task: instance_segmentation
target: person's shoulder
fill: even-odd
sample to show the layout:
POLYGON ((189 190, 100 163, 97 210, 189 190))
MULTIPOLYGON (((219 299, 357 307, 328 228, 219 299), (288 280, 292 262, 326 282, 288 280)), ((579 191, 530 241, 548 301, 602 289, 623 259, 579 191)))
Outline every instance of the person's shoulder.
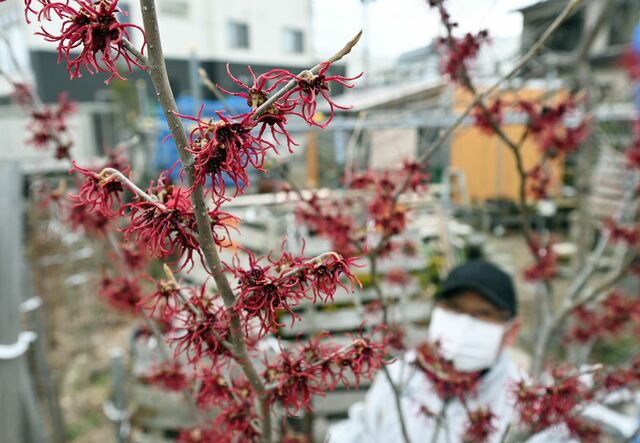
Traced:
POLYGON ((410 371, 414 366, 417 356, 415 349, 409 349, 402 354, 395 357, 391 362, 387 363, 386 367, 391 377, 395 383, 399 382, 401 378, 405 380, 411 371, 410 371))
POLYGON ((500 357, 502 361, 504 374, 505 378, 511 382, 517 382, 530 380, 528 369, 530 362, 530 357, 524 352, 517 349, 511 348, 502 353, 500 357))

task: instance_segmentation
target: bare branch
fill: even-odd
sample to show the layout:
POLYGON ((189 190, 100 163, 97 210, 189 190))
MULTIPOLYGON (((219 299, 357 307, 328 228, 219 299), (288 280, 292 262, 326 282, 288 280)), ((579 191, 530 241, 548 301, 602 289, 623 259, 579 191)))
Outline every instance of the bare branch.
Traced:
POLYGON ((127 39, 123 37, 122 40, 123 45, 127 51, 129 51, 132 55, 138 59, 139 64, 145 67, 148 67, 148 57, 143 54, 127 39))
POLYGON ((201 66, 198 70, 199 75, 203 84, 207 87, 223 105, 228 113, 233 114, 238 113, 229 103, 226 97, 221 92, 216 85, 212 82, 207 73, 201 66))
POLYGON ((585 1, 583 0, 571 0, 560 14, 547 29, 538 40, 516 64, 510 71, 499 79, 488 89, 476 94, 469 105, 462 114, 460 114, 453 124, 445 130, 439 138, 418 158, 418 162, 423 162, 430 158, 436 150, 440 148, 452 134, 457 127, 461 125, 478 103, 479 103, 498 89, 501 84, 511 79, 541 50, 548 39, 553 33, 564 21, 569 16, 585 1))
POLYGON ((111 178, 115 178, 123 184, 138 196, 151 203, 163 211, 166 211, 166 206, 159 202, 155 196, 150 195, 146 193, 120 171, 113 168, 109 167, 105 168, 98 174, 101 180, 106 181, 111 178))

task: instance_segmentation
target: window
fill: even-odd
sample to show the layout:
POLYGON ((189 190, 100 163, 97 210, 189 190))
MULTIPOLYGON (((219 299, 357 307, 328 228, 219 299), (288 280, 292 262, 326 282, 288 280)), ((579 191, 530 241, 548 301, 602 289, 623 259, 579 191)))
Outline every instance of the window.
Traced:
POLYGON ((628 44, 631 40, 634 28, 640 18, 640 6, 634 1, 620 1, 619 4, 615 6, 610 19, 609 40, 609 46, 624 44, 628 44))
POLYGON ((244 49, 249 48, 249 29, 247 24, 239 22, 232 22, 227 23, 227 37, 230 48, 244 49))
POLYGON ((302 31, 293 29, 284 29, 284 48, 286 52, 291 53, 299 54, 304 52, 304 35, 302 31))
POLYGON ((189 2, 186 0, 162 0, 159 4, 159 8, 160 12, 169 16, 182 17, 187 17, 189 13, 189 2))

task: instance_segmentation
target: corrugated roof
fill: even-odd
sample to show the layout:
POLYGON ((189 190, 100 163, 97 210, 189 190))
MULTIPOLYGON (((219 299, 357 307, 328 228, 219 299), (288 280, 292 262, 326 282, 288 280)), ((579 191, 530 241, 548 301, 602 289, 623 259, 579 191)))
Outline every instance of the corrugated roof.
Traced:
MULTIPOLYGON (((350 111, 360 111, 365 110, 404 99, 423 92, 434 91, 444 86, 444 81, 430 79, 408 84, 390 85, 381 87, 363 88, 359 89, 355 88, 344 93, 336 97, 337 103, 354 106, 350 111)), ((328 112, 330 107, 324 102, 318 109, 322 112, 328 112)))
POLYGON ((525 13, 546 7, 547 7, 553 4, 566 4, 569 0, 542 0, 531 5, 527 6, 514 10, 514 11, 518 12, 525 13))

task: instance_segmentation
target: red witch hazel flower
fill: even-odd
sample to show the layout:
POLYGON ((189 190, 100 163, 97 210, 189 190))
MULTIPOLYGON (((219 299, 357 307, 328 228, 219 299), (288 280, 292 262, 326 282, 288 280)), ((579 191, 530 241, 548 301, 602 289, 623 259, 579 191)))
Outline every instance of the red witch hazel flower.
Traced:
POLYGON ((554 425, 564 423, 571 434, 586 442, 599 442, 599 430, 593 425, 583 420, 578 418, 578 409, 584 406, 592 400, 592 392, 580 379, 580 373, 562 368, 555 368, 550 375, 551 383, 529 384, 522 380, 516 386, 515 393, 517 402, 516 406, 521 422, 530 428, 534 434, 554 425))
POLYGON ((268 100, 270 93, 288 81, 294 75, 284 69, 274 69, 256 77, 250 66, 248 69, 253 81, 252 86, 246 85, 232 75, 227 64, 227 72, 231 80, 245 92, 230 92, 218 86, 221 91, 227 94, 245 98, 252 111, 237 117, 242 117, 253 126, 261 125, 257 137, 264 149, 272 148, 277 152, 276 145, 264 139, 265 132, 270 128, 270 132, 274 140, 278 142, 278 135, 285 137, 289 151, 292 152, 292 147, 297 145, 288 132, 285 127, 288 121, 287 116, 296 108, 296 103, 288 101, 285 97, 273 103, 267 111, 255 120, 251 119, 253 112, 268 100))
POLYGON ((284 252, 278 260, 266 257, 266 262, 261 264, 264 258, 258 259, 248 251, 249 263, 248 269, 241 269, 236 257, 234 266, 226 265, 226 269, 238 279, 238 299, 234 309, 248 319, 257 317, 260 327, 259 336, 276 330, 283 325, 278 318, 283 311, 290 314, 292 323, 300 317, 291 309, 298 305, 304 297, 315 301, 318 296, 324 301, 331 300, 338 286, 349 289, 339 278, 344 278, 352 284, 360 284, 356 277, 348 270, 354 259, 344 260, 334 253, 328 253, 316 259, 309 260, 284 252))
POLYGON ((480 407, 480 408, 468 412, 468 418, 469 422, 466 429, 462 440, 466 443, 480 443, 485 442, 489 439, 496 429, 493 423, 495 420, 495 415, 487 408, 480 407))
MULTIPOLYGON (((147 193, 154 197, 156 201, 141 200, 125 205, 129 212, 130 224, 123 230, 125 240, 129 241, 133 239, 139 244, 145 244, 151 255, 155 257, 166 258, 174 254, 183 261, 182 268, 192 264, 194 252, 202 258, 196 236, 197 228, 191 200, 187 190, 170 184, 168 180, 168 174, 165 170, 161 175, 157 184, 152 184, 147 193)), ((216 244, 223 244, 229 235, 227 223, 235 217, 214 209, 208 211, 212 222, 211 226, 216 244), (226 235, 222 235, 215 229, 220 227, 226 235)))
POLYGON ((181 307, 180 311, 176 315, 177 321, 171 341, 176 343, 176 354, 184 354, 190 363, 196 364, 205 356, 215 367, 223 363, 232 355, 227 346, 229 334, 229 319, 226 309, 214 299, 206 295, 204 284, 198 293, 194 290, 181 307))
POLYGON ((469 65, 477 56, 480 49, 481 45, 489 40, 488 31, 483 30, 475 35, 468 33, 462 38, 457 38, 453 36, 453 30, 458 27, 458 23, 452 21, 444 0, 427 0, 429 6, 438 10, 442 24, 446 27, 447 37, 440 39, 441 44, 446 47, 447 53, 443 63, 443 71, 450 76, 452 80, 460 83, 465 86, 467 82, 464 77, 464 73, 468 71, 469 65))
POLYGON ((127 243, 120 243, 120 249, 122 256, 123 264, 130 270, 138 271, 143 270, 146 266, 148 262, 148 258, 146 254, 146 250, 142 248, 137 248, 136 245, 131 244, 127 243))
MULTIPOLYGON (((37 34, 43 36, 47 42, 58 42, 58 63, 64 58, 67 63, 67 69, 72 79, 81 77, 80 69, 83 65, 89 73, 107 72, 112 75, 104 82, 108 84, 114 78, 124 79, 119 73, 115 64, 120 60, 124 60, 130 73, 135 65, 142 69, 146 69, 140 60, 130 54, 125 47, 124 40, 130 40, 129 31, 133 29, 138 30, 144 36, 144 31, 138 25, 118 23, 116 14, 127 14, 118 8, 118 0, 102 0, 95 2, 87 0, 74 0, 75 7, 70 5, 69 1, 61 2, 51 2, 51 0, 40 0, 42 7, 37 13, 38 21, 62 21, 61 31, 55 32, 49 32, 43 26, 37 34), (80 54, 74 57, 71 53, 80 48, 80 54)), ((35 11, 27 5, 27 16, 35 11)), ((142 52, 147 41, 142 46, 142 52)))
POLYGON ((200 384, 200 389, 198 392, 196 400, 199 407, 206 408, 219 405, 229 401, 233 398, 233 392, 231 384, 227 381, 225 377, 220 374, 217 367, 212 368, 205 368, 198 375, 198 380, 200 384))
POLYGON ((614 291, 597 306, 591 309, 584 306, 578 306, 572 312, 573 327, 567 333, 566 340, 570 342, 586 343, 596 338, 605 336, 614 337, 619 335, 629 323, 640 321, 640 299, 627 297, 618 291, 614 291))
POLYGON ((623 241, 630 245, 635 245, 640 238, 640 230, 638 226, 628 227, 620 225, 614 221, 612 217, 609 217, 603 220, 603 226, 609 233, 611 240, 615 242, 619 241, 623 241))
POLYGON ((118 310, 135 314, 139 313, 139 303, 141 299, 141 289, 135 280, 131 278, 122 277, 114 278, 105 275, 101 281, 98 295, 113 307, 118 310))
POLYGON ((156 290, 152 293, 141 299, 140 306, 149 312, 150 316, 154 317, 158 311, 161 318, 170 319, 172 315, 179 311, 180 307, 180 301, 179 296, 181 288, 175 280, 169 279, 162 279, 157 281, 149 277, 156 284, 156 290))
POLYGON ((339 354, 335 359, 342 369, 349 368, 355 377, 355 386, 359 387, 361 378, 372 379, 385 363, 386 351, 388 346, 387 337, 383 337, 383 341, 375 342, 371 338, 365 337, 361 331, 358 336, 355 337, 349 352, 339 354))
POLYGON ((33 101, 33 94, 32 87, 28 84, 19 82, 15 82, 13 85, 13 90, 11 93, 11 97, 13 101, 17 104, 21 106, 25 106, 31 104, 33 101))
POLYGON ((325 331, 296 350, 284 350, 272 363, 265 362, 266 367, 264 375, 272 392, 274 400, 279 402, 291 413, 295 413, 300 409, 306 409, 310 406, 312 397, 334 389, 340 381, 346 386, 359 386, 362 378, 372 379, 385 362, 387 342, 385 338, 379 343, 360 334, 348 345, 341 347, 331 343, 321 342, 330 335, 325 331))
POLYGON ((321 199, 314 193, 311 198, 302 205, 296 208, 296 218, 300 221, 319 234, 328 237, 331 242, 331 249, 346 257, 353 257, 359 252, 356 246, 364 240, 360 234, 358 234, 354 219, 349 213, 350 208, 345 205, 343 201, 330 201, 321 199))
POLYGON ((304 71, 299 75, 294 77, 298 83, 298 88, 293 89, 286 97, 290 100, 295 97, 296 102, 300 103, 301 111, 300 116, 310 125, 318 126, 324 129, 333 120, 335 113, 335 109, 351 109, 351 106, 343 106, 339 105, 333 100, 329 94, 330 90, 330 83, 334 82, 348 88, 353 88, 353 84, 349 83, 361 77, 363 73, 353 77, 346 77, 339 75, 326 75, 327 70, 330 68, 331 64, 327 62, 321 64, 318 74, 314 74, 310 71, 304 71), (324 123, 320 124, 315 121, 314 117, 316 113, 318 96, 322 96, 329 106, 330 110, 330 115, 324 123))
POLYGON ((228 434, 228 440, 220 440, 223 441, 229 441, 258 442, 260 437, 260 432, 256 425, 259 421, 254 409, 255 394, 247 381, 243 380, 234 380, 232 388, 233 397, 221 411, 214 421, 214 426, 219 428, 223 432, 228 434))
POLYGON ((524 270, 524 276, 526 280, 531 282, 549 280, 554 279, 557 275, 556 256, 553 250, 553 243, 549 240, 542 246, 538 240, 534 240, 533 244, 529 245, 533 255, 536 259, 535 264, 524 270))
POLYGON ((69 100, 66 92, 59 95, 57 106, 44 105, 37 109, 30 110, 31 121, 28 127, 32 137, 26 142, 38 149, 45 149, 53 146, 55 149, 55 158, 60 159, 68 158, 72 143, 69 139, 68 134, 68 127, 66 121, 70 115, 74 113, 76 109, 76 103, 69 100))
POLYGON ((468 71, 470 63, 476 59, 482 45, 489 41, 489 35, 487 30, 483 30, 475 34, 467 33, 464 37, 460 38, 451 37, 451 42, 447 43, 447 39, 441 39, 441 44, 448 44, 446 57, 443 62, 443 72, 449 75, 451 79, 464 85, 466 84, 463 73, 468 71))
POLYGON ((98 174, 90 170, 79 167, 75 161, 72 161, 73 167, 69 173, 76 173, 86 178, 80 188, 78 194, 69 194, 69 200, 75 205, 85 205, 89 211, 96 211, 107 217, 113 217, 119 213, 119 207, 122 203, 121 195, 124 191, 124 187, 117 178, 112 176, 106 177, 102 177, 98 174))
POLYGON ((190 383, 190 379, 183 367, 173 360, 169 362, 166 362, 155 368, 154 368, 147 374, 143 378, 145 382, 171 391, 179 391, 188 387, 190 383))
POLYGON ((84 205, 73 205, 68 203, 62 207, 63 211, 63 217, 73 230, 82 230, 86 234, 93 236, 101 236, 105 234, 110 227, 110 223, 112 219, 99 212, 92 212, 84 205))
POLYGON ((543 165, 536 165, 527 173, 527 177, 530 183, 529 190, 533 195, 537 199, 546 199, 548 196, 548 188, 551 182, 551 179, 547 171, 543 165))
POLYGON ((475 393, 480 380, 481 373, 477 372, 473 373, 465 373, 457 371, 451 362, 444 359, 438 350, 437 346, 428 342, 424 342, 416 348, 416 358, 414 363, 415 367, 421 371, 433 385, 436 392, 441 398, 457 397, 462 399, 471 394, 475 393))
MULTIPOLYGON (((251 86, 246 85, 232 74, 229 68, 229 63, 226 67, 229 78, 238 86, 246 92, 231 92, 218 85, 217 86, 222 92, 229 95, 241 97, 247 100, 247 103, 253 110, 259 107, 268 100, 270 93, 288 81, 287 76, 291 75, 288 71, 281 69, 275 69, 263 74, 256 76, 251 67, 247 67, 253 82, 251 86)), ((275 105, 277 110, 279 105, 275 105)))
POLYGON ((308 363, 302 354, 295 355, 288 351, 283 350, 278 355, 275 362, 265 362, 264 379, 268 385, 274 384, 271 394, 274 400, 280 403, 290 414, 294 414, 302 408, 308 410, 313 396, 322 395, 325 390, 318 380, 318 369, 308 363))
POLYGON ((202 109, 196 119, 181 115, 180 117, 198 122, 197 126, 191 133, 191 144, 187 150, 195 156, 194 168, 195 174, 193 186, 200 186, 205 185, 207 177, 212 178, 211 190, 215 203, 225 198, 225 179, 229 179, 235 184, 235 194, 241 193, 249 183, 246 168, 250 165, 259 170, 263 168, 266 152, 261 143, 250 133, 254 123, 245 118, 240 122, 233 121, 218 111, 219 121, 204 122, 201 115, 202 109))
POLYGON ((589 127, 589 119, 584 119, 575 126, 570 127, 565 124, 565 120, 571 112, 575 111, 575 102, 569 98, 555 105, 540 105, 532 102, 522 101, 519 104, 520 109, 529 117, 529 130, 538 143, 541 150, 552 156, 565 155, 576 151, 588 135, 589 127))
POLYGON ((472 115, 475 121, 475 125, 482 131, 488 134, 494 134, 493 124, 501 125, 503 118, 503 103, 500 99, 496 99, 491 105, 487 107, 485 113, 485 110, 477 106, 474 109, 472 115))

